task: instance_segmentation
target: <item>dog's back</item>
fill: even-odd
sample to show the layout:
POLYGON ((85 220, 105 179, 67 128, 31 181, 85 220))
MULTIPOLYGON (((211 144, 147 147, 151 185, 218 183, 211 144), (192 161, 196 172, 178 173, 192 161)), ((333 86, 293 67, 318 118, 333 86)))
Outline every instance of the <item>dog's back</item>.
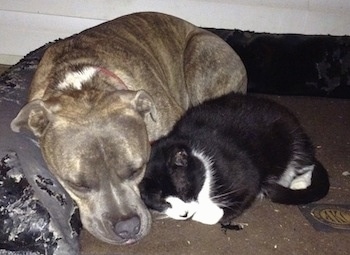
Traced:
MULTIPOLYGON (((126 15, 81 32, 73 36, 57 42, 48 48, 39 64, 30 88, 29 101, 40 99, 45 100, 63 92, 57 87, 58 83, 64 81, 69 74, 79 72, 85 67, 101 67, 110 74, 117 77, 129 90, 144 90, 152 96, 155 105, 158 110, 157 122, 150 118, 145 118, 151 141, 167 133, 188 107, 201 103, 208 98, 214 98, 233 91, 245 93, 247 80, 245 67, 233 49, 220 38, 209 31, 199 28, 188 22, 176 17, 159 13, 147 12, 126 15)), ((117 89, 120 84, 114 84, 117 89)))

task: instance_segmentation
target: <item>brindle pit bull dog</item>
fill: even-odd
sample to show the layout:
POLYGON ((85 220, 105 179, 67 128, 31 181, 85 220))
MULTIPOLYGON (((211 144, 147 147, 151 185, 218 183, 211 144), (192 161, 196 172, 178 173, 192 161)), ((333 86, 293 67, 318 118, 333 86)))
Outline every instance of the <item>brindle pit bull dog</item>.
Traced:
POLYGON ((151 223, 151 217, 140 197, 138 187, 143 176, 150 152, 150 142, 166 134, 188 107, 232 91, 246 92, 246 71, 239 57, 222 39, 179 18, 158 13, 137 13, 118 18, 87 30, 52 45, 45 53, 39 65, 31 85, 29 103, 25 105, 10 125, 16 133, 23 127, 27 127, 38 137, 41 149, 48 166, 79 206, 83 226, 96 237, 111 244, 130 244, 139 240, 148 233, 151 223))

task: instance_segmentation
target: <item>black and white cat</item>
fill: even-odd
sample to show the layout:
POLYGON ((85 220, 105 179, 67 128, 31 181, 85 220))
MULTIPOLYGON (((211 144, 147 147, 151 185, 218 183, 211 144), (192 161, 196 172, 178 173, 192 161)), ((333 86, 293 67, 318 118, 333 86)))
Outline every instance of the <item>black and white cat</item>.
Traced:
POLYGON ((228 227, 232 220, 238 216, 253 203, 257 196, 264 195, 270 198, 274 202, 286 204, 303 204, 318 200, 328 194, 329 182, 327 171, 315 158, 313 146, 309 138, 305 133, 295 116, 284 107, 270 100, 249 96, 231 93, 189 109, 177 123, 169 134, 153 144, 151 155, 144 178, 140 185, 141 196, 148 207, 165 214, 170 217, 179 220, 191 219, 205 224, 215 224, 219 222, 228 227))

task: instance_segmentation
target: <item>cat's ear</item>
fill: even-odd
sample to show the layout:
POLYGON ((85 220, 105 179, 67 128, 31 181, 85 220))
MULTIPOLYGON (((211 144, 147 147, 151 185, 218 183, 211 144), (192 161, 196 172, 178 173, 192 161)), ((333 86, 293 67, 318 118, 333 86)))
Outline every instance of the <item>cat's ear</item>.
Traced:
POLYGON ((178 167, 187 167, 188 163, 188 155, 185 149, 178 149, 175 153, 173 157, 173 165, 174 165, 178 167))

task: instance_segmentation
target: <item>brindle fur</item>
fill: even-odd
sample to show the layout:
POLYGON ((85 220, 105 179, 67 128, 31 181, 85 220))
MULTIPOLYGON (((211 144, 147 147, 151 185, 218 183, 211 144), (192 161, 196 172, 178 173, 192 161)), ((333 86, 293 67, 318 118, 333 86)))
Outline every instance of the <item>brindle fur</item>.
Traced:
POLYGON ((151 224, 151 216, 140 198, 138 186, 143 176, 150 152, 150 142, 157 139, 168 132, 186 109, 209 98, 214 98, 232 91, 246 92, 246 71, 239 57, 223 40, 211 33, 175 17, 157 13, 138 13, 121 17, 84 31, 78 34, 55 43, 46 51, 39 65, 31 85, 29 100, 11 124, 13 130, 18 132, 21 127, 27 127, 38 137, 41 149, 48 166, 79 206, 83 226, 96 237, 111 244, 126 244, 136 242, 147 234, 151 224), (58 84, 64 80, 67 74, 80 71, 87 67, 102 68, 116 75, 119 79, 100 71, 83 83, 81 89, 70 87, 59 89, 58 84))

